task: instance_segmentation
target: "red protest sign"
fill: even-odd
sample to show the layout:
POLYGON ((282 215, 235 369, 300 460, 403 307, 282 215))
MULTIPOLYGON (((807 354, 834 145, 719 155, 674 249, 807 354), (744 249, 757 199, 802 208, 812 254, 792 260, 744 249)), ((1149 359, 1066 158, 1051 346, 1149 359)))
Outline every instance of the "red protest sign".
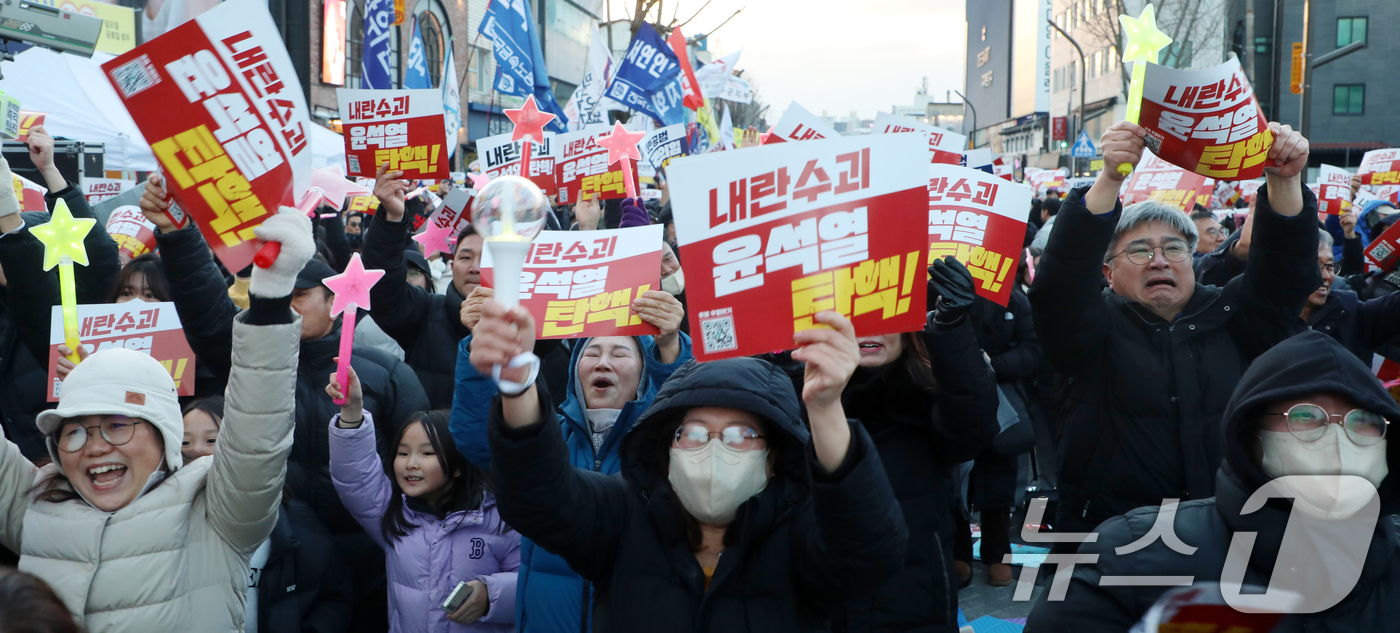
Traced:
POLYGON ((1183 169, 1165 161, 1148 151, 1130 177, 1120 195, 1124 206, 1148 200, 1156 200, 1190 213, 1197 203, 1207 205, 1215 188, 1215 180, 1183 169))
POLYGON ((1351 207, 1351 174, 1344 169, 1324 164, 1320 166, 1318 201, 1320 212, 1331 215, 1338 215, 1351 207))
POLYGON ((424 256, 430 256, 436 252, 441 252, 451 254, 455 252, 455 241, 460 233, 470 222, 471 201, 477 192, 472 189, 455 188, 450 192, 436 210, 422 223, 424 230, 412 238, 423 245, 424 256))
POLYGON ((281 205, 294 205, 294 194, 310 187, 309 115, 293 65, 264 3, 254 0, 230 0, 104 64, 102 68, 152 149, 166 176, 166 185, 178 204, 197 222, 207 242, 229 270, 246 268, 261 245, 252 231, 281 205))
POLYGON ((892 133, 917 133, 923 136, 928 142, 931 163, 960 165, 962 153, 966 147, 966 137, 962 135, 904 117, 878 111, 872 127, 871 134, 892 133))
POLYGON ((817 117, 794 101, 790 105, 776 126, 771 129, 768 137, 763 144, 836 138, 841 136, 835 129, 823 122, 817 117))
MULTIPOLYGON (((81 340, 90 354, 113 348, 123 348, 146 353, 162 363, 174 378, 179 396, 194 396, 195 357, 185 337, 174 303, 148 303, 138 300, 115 304, 81 304, 77 306, 81 340)), ((46 390, 48 402, 57 402, 63 382, 57 377, 58 345, 64 342, 62 306, 52 306, 48 376, 50 388, 46 390)))
POLYGON ((136 182, 117 179, 95 178, 82 178, 82 185, 86 201, 91 205, 118 195, 124 191, 136 186, 136 182))
POLYGON ((1204 176, 1224 180, 1246 180, 1260 177, 1265 167, 1273 164, 1266 159, 1273 140, 1248 80, 1236 58, 1205 70, 1177 70, 1154 64, 1147 64, 1139 124, 1147 130, 1147 145, 1152 152, 1168 162, 1204 176))
POLYGON ((365 90, 337 89, 337 97, 342 116, 348 176, 374 177, 379 166, 387 162, 390 170, 404 171, 403 179, 448 178, 441 93, 436 90, 365 90))
POLYGON ((1008 182, 997 176, 982 171, 954 165, 936 164, 930 167, 928 185, 928 262, 947 256, 953 256, 968 267, 973 276, 978 295, 1004 306, 1008 305, 1025 236, 1032 194, 1028 187, 1008 182))
POLYGON ((1367 185, 1391 185, 1400 184, 1400 149, 1390 148, 1369 151, 1364 154, 1357 173, 1361 176, 1361 183, 1367 185))
POLYGON ((1400 222, 1397 222, 1372 241, 1365 251, 1366 258, 1383 272, 1388 273, 1395 270, 1400 261, 1400 222))
POLYGON ((927 243, 921 229, 927 197, 927 143, 911 134, 880 134, 758 147, 744 152, 686 157, 673 160, 668 171, 682 261, 688 270, 687 295, 691 331, 697 333, 696 357, 703 361, 791 348, 794 332, 814 327, 813 314, 832 309, 852 319, 857 335, 878 335, 922 329, 925 313, 927 243))
MULTIPOLYGON (((492 179, 507 175, 519 176, 524 140, 512 141, 512 133, 507 133, 484 138, 477 141, 478 156, 482 163, 482 173, 492 179)), ((530 172, 528 178, 548 195, 555 195, 559 188, 555 172, 559 143, 553 132, 546 132, 543 141, 531 142, 530 172)))
POLYGON ((1062 194, 1068 193, 1064 190, 1067 174, 1067 170, 1063 168, 1049 170, 1027 167, 1024 171, 1026 180, 1036 195, 1043 195, 1050 189, 1055 189, 1062 194))
MULTIPOLYGON (((663 225, 592 231, 542 231, 531 245, 521 275, 520 302, 535 318, 537 339, 658 334, 657 328, 643 321, 631 308, 632 301, 646 291, 659 288, 663 225)), ((485 286, 494 287, 494 268, 490 249, 485 249, 481 265, 481 275, 485 286)))
POLYGON ((608 148, 597 142, 598 137, 606 137, 613 131, 607 125, 595 125, 580 131, 554 136, 554 142, 558 144, 556 158, 555 172, 558 189, 558 201, 562 204, 572 204, 584 198, 617 199, 626 197, 624 166, 632 171, 634 182, 638 179, 635 161, 623 161, 610 165, 608 148))
POLYGON ((128 260, 152 251, 156 247, 155 232, 156 228, 134 204, 115 208, 109 217, 106 227, 108 233, 117 244, 119 250, 128 260))
POLYGON ((21 143, 27 143, 30 129, 35 126, 44 124, 47 113, 20 110, 19 115, 20 121, 18 135, 14 140, 21 143))

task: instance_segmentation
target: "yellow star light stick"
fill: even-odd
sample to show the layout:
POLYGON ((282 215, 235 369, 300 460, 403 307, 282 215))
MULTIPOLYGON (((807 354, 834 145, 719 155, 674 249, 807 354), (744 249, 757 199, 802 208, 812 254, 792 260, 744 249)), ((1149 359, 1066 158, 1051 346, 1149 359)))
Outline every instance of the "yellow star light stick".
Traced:
POLYGON ((83 240, 96 223, 95 219, 73 217, 65 201, 60 197, 56 202, 54 213, 48 223, 30 228, 30 233, 46 245, 43 270, 51 270, 55 265, 59 266, 60 285, 65 338, 65 344, 72 352, 68 358, 75 364, 79 363, 78 351, 80 343, 73 264, 88 265, 88 259, 83 240))
MULTIPOLYGON (((1126 112, 1126 120, 1134 124, 1138 124, 1147 63, 1156 63, 1161 49, 1165 48, 1172 43, 1172 39, 1157 29, 1155 22, 1155 11, 1153 5, 1148 2, 1138 18, 1122 15, 1117 16, 1124 31, 1124 42, 1123 63, 1133 62, 1133 66, 1126 112)), ((1132 172, 1133 166, 1123 163, 1118 165, 1118 172, 1125 176, 1132 172)))

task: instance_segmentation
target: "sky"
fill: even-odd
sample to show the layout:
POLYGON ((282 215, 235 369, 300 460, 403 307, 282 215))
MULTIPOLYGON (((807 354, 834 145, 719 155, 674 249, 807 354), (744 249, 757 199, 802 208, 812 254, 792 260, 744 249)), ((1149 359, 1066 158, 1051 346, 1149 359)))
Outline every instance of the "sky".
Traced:
MULTIPOLYGON (((712 0, 696 19, 682 29, 687 37, 710 31, 738 8, 744 9, 709 40, 709 49, 717 57, 742 49, 738 67, 756 84, 760 98, 771 107, 765 118, 774 125, 790 102, 796 100, 813 113, 844 117, 855 111, 861 118, 872 118, 878 110, 889 111, 892 105, 910 105, 925 75, 928 79, 930 92, 940 98, 949 90, 961 90, 964 82, 966 25, 964 19, 964 0, 712 0)), ((676 11, 683 22, 703 6, 704 0, 664 0, 665 23, 676 11)), ((615 19, 625 3, 630 11, 632 0, 611 0, 615 19)))

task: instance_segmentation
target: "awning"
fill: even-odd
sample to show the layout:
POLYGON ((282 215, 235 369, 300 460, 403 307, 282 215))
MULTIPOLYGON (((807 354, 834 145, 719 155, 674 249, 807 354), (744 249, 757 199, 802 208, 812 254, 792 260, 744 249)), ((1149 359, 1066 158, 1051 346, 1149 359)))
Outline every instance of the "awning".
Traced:
POLYGON ((1031 121, 999 130, 998 133, 1001 136, 1008 136, 1023 132, 1029 131, 1038 126, 1044 129, 1044 125, 1047 119, 1043 118, 1039 118, 1031 121))

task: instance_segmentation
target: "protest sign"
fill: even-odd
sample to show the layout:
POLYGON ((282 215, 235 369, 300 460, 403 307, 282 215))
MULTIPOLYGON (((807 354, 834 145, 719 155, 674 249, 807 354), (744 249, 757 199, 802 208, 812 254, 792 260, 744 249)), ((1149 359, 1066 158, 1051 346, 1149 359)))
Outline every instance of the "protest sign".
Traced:
POLYGON ((118 195, 128 189, 136 186, 136 182, 118 179, 94 178, 82 178, 82 185, 86 201, 91 205, 118 195))
MULTIPOLYGON (((660 224, 642 227, 581 232, 573 231, 542 231, 531 245, 521 273, 520 302, 535 318, 537 339, 605 336, 656 335, 658 329, 643 321, 631 308, 632 301, 646 291, 659 288, 663 228, 660 224)), ((489 249, 485 249, 481 263, 481 277, 487 286, 494 287, 494 262, 489 249)))
MULTIPOLYGON (((265 3, 258 0, 230 0, 101 66, 163 168, 167 186, 179 206, 195 220, 208 243, 230 271, 245 268, 262 245, 252 231, 280 206, 296 203, 294 195, 308 190, 311 178, 310 118, 297 75, 265 3)), ((172 216, 181 225, 185 218, 172 216)))
POLYGON ((44 198, 48 189, 17 174, 12 174, 12 187, 20 201, 22 211, 36 211, 47 212, 48 209, 44 198))
POLYGON ((647 134, 639 144, 640 150, 652 167, 658 169, 665 168, 673 158, 690 154, 690 147, 685 124, 677 124, 656 129, 647 134))
POLYGON ((471 202, 476 194, 475 189, 454 188, 437 208, 424 221, 415 223, 415 229, 421 224, 425 230, 412 238, 423 245, 424 256, 430 256, 436 252, 452 254, 455 250, 455 241, 462 230, 471 222, 471 202))
POLYGON ((838 132, 794 101, 789 106, 776 126, 772 128, 766 143, 779 143, 789 141, 799 141, 836 138, 840 136, 838 132))
POLYGON ((35 126, 43 125, 48 113, 34 112, 19 110, 19 128, 17 137, 14 140, 21 143, 27 143, 30 129, 35 126))
POLYGON ((1337 215, 1351 208, 1351 173, 1341 168, 1324 164, 1320 166, 1319 181, 1318 204, 1320 212, 1331 215, 1337 215))
POLYGON ((608 137, 612 130, 606 126, 594 126, 584 130, 557 135, 553 140, 557 145, 556 174, 559 204, 574 204, 583 198, 616 199, 626 197, 624 166, 632 171, 634 182, 637 177, 635 161, 609 165, 609 152, 607 147, 598 143, 598 137, 608 137))
POLYGON ((666 125, 684 122, 684 88, 680 80, 681 66, 670 46, 662 40, 650 23, 643 22, 633 38, 607 90, 607 96, 621 103, 628 108, 637 110, 666 125))
POLYGON ((814 327, 813 314, 832 309, 852 319, 857 335, 870 336, 921 329, 925 316, 927 242, 921 228, 928 197, 927 144, 915 134, 880 134, 760 147, 734 153, 687 157, 673 161, 667 171, 682 261, 688 266, 687 297, 691 331, 697 334, 696 357, 705 361, 791 348, 793 333, 814 327))
MULTIPOLYGON (((482 173, 493 179, 505 175, 520 175, 520 167, 523 145, 527 140, 512 141, 512 133, 506 133, 477 140, 478 157, 482 162, 482 173)), ((558 138, 553 132, 544 132, 544 139, 539 142, 531 142, 530 171, 528 178, 549 196, 558 192, 558 178, 556 174, 559 143, 558 138)))
POLYGON ((441 94, 436 90, 368 90, 336 89, 337 97, 343 120, 343 134, 349 176, 373 177, 380 165, 388 161, 390 170, 404 171, 403 179, 446 178, 449 174, 443 133, 444 124, 441 94))
MULTIPOLYGON (((186 339, 174 303, 147 303, 140 300, 116 304, 85 304, 76 306, 80 326, 79 335, 89 354, 109 349, 124 348, 144 353, 160 361, 174 379, 179 396, 194 396, 195 357, 186 339)), ((52 306, 52 316, 50 324, 50 351, 48 359, 48 377, 47 402, 57 402, 63 382, 57 377, 58 348, 65 340, 62 306, 52 306)))
POLYGON ((1154 64, 1147 64, 1139 124, 1147 130, 1146 144, 1151 151, 1168 162, 1202 175, 1223 180, 1244 180, 1261 177, 1264 167, 1273 165, 1266 157, 1274 139, 1238 59, 1232 59, 1218 66, 1201 70, 1180 70, 1154 64))
POLYGON ((1121 190, 1120 197, 1124 206, 1149 200, 1156 200, 1179 209, 1189 214, 1197 203, 1207 205, 1215 188, 1215 181, 1199 174, 1188 171, 1167 162, 1147 151, 1121 190))
POLYGON ((156 247, 155 233, 156 227, 145 216, 137 206, 127 205, 114 209, 107 220, 106 230, 118 246, 119 253, 123 254, 128 260, 152 251, 156 247))
POLYGON ((1035 195, 1043 195, 1051 189, 1055 189, 1063 195, 1065 191, 1067 172, 1064 168, 1048 170, 1033 168, 1026 168, 1026 180, 1031 186, 1035 195))
POLYGON ((988 173, 993 173, 993 165, 994 157, 990 149, 984 147, 965 150, 962 152, 959 164, 965 167, 979 170, 988 173))
POLYGON ((904 117, 878 111, 871 130, 871 134, 894 133, 919 133, 928 141, 931 163, 959 164, 967 142, 965 136, 904 117))
POLYGON ((1032 194, 1030 188, 982 171, 954 165, 934 164, 929 167, 928 194, 928 261, 952 255, 972 273, 978 295, 1004 306, 1008 305, 1025 236, 1032 194))
POLYGON ((998 156, 993 162, 993 174, 1008 181, 1014 181, 1013 165, 1008 162, 1002 157, 998 156))
MULTIPOLYGON (((103 23, 99 38, 94 47, 96 51, 113 54, 122 54, 132 49, 137 43, 136 31, 137 13, 139 9, 135 9, 102 0, 38 0, 37 4, 48 5, 62 10, 100 19, 103 23)), ((147 38, 157 35, 147 32, 147 38)))
POLYGON ((1400 222, 1395 222, 1378 237, 1374 238, 1370 245, 1366 247, 1365 254, 1366 258, 1385 273, 1389 273, 1395 270, 1400 262, 1400 222))
POLYGON ((1400 149, 1388 148, 1389 149, 1373 150, 1369 151, 1364 154, 1357 173, 1361 176, 1361 184, 1368 185, 1383 185, 1400 184, 1400 149))

